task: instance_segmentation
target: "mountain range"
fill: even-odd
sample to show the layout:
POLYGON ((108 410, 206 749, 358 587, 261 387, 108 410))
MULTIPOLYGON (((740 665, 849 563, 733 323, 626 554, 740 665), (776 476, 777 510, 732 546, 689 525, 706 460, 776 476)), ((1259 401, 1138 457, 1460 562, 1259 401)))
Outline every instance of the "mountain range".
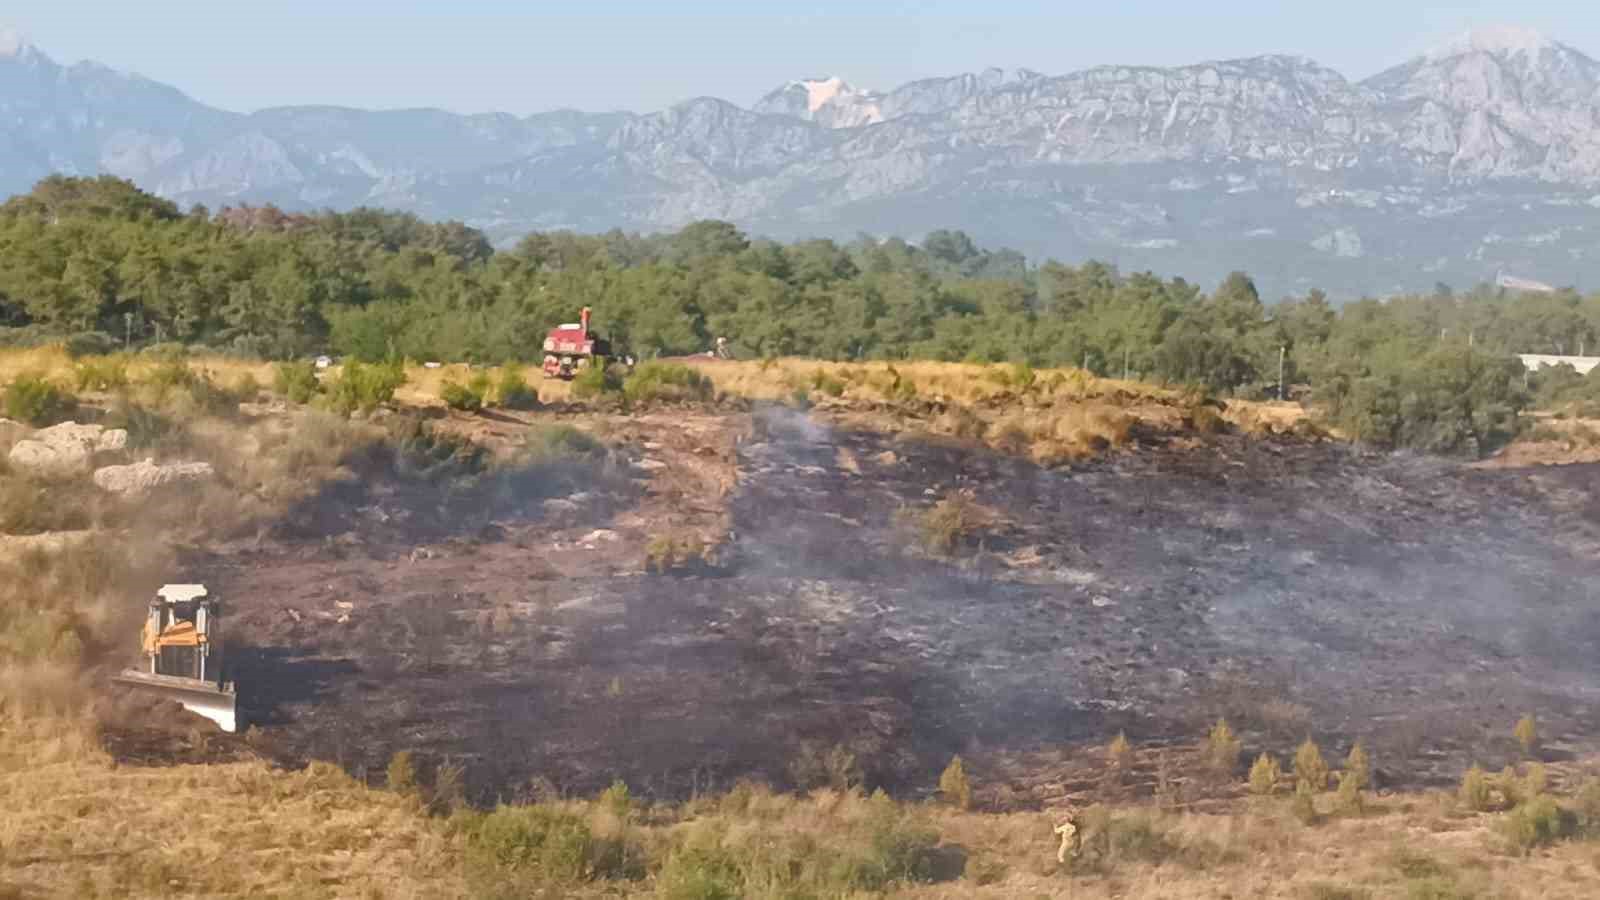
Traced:
POLYGON ((1600 64, 1577 50, 1521 28, 1479 31, 1357 83, 1304 57, 1264 56, 1175 67, 1103 66, 1061 75, 997 70, 912 82, 886 92, 859 89, 838 78, 803 79, 778 87, 750 108, 702 97, 648 114, 559 111, 526 116, 304 106, 235 113, 200 104, 176 88, 88 61, 64 67, 14 32, 0 32, 0 191, 17 194, 50 173, 117 175, 186 205, 276 204, 287 209, 386 207, 469 222, 503 244, 532 230, 661 230, 705 218, 728 219, 757 234, 779 237, 917 236, 933 228, 961 228, 982 242, 1073 262, 1092 258, 1210 283, 1234 268, 1250 271, 1268 297, 1319 287, 1340 298, 1491 280, 1577 284, 1600 280, 1600 64))

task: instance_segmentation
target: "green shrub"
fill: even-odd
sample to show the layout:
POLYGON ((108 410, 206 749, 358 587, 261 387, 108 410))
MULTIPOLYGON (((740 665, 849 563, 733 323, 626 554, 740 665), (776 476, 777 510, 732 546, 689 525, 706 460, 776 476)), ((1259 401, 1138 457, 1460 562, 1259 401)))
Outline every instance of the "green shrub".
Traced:
POLYGON ((868 855, 849 860, 843 870, 850 874, 841 879, 845 886, 872 891, 882 891, 895 884, 926 882, 934 878, 934 852, 939 840, 938 832, 898 809, 886 796, 879 792, 874 795, 874 810, 868 821, 868 855))
POLYGON ((182 360, 167 360, 149 372, 143 380, 147 384, 156 388, 162 392, 175 388, 187 388, 199 376, 182 360))
POLYGON ((388 789, 398 794, 410 796, 416 794, 418 787, 417 775, 412 753, 406 749, 393 754, 386 768, 386 782, 388 789))
POLYGON ((1132 748, 1124 732, 1119 732, 1117 736, 1111 741, 1106 750, 1106 763, 1110 773, 1120 779, 1130 767, 1132 760, 1132 748))
POLYGON ((182 429, 170 419, 152 410, 134 403, 124 394, 114 400, 103 423, 107 428, 125 430, 128 434, 128 448, 133 449, 152 449, 163 445, 182 433, 182 429))
POLYGON ((466 861, 469 879, 480 884, 569 884, 607 875, 613 848, 603 841, 597 841, 587 824, 575 814, 542 806, 507 807, 503 806, 475 821, 467 836, 466 861))
POLYGON ((1209 732, 1203 750, 1206 767, 1217 777, 1231 777, 1238 764, 1238 760, 1242 747, 1241 741, 1237 738, 1225 719, 1219 719, 1209 732))
POLYGON ((42 376, 29 374, 19 375, 7 388, 4 397, 4 407, 6 417, 38 427, 53 425, 66 420, 76 411, 78 402, 75 396, 42 376))
POLYGON ((1297 780, 1291 807, 1291 812, 1302 824, 1309 825, 1315 824, 1319 816, 1315 801, 1316 792, 1308 781, 1297 780))
POLYGON ((659 402, 707 401, 713 396, 714 388, 710 379, 695 369, 679 364, 656 362, 646 362, 635 369, 624 381, 622 391, 628 403, 640 405, 659 402))
POLYGON ((1459 798, 1463 806, 1472 811, 1481 812, 1489 810, 1491 806, 1491 787, 1487 773, 1474 763, 1463 776, 1458 793, 1459 798))
POLYGON ((844 394, 846 386, 843 381, 830 375, 818 367, 810 378, 811 389, 822 393, 827 396, 837 398, 844 394))
POLYGON ((1357 740, 1354 744, 1346 759, 1344 768, 1347 776, 1354 779, 1356 789, 1365 789, 1371 786, 1372 763, 1361 741, 1357 740))
POLYGON ((476 389, 476 378, 473 384, 464 386, 453 381, 445 381, 441 387, 440 397, 450 409, 467 412, 477 412, 482 409, 484 398, 482 393, 476 389))
POLYGON ((564 424, 536 424, 528 429, 524 437, 523 458, 530 463, 547 463, 567 459, 592 458, 604 453, 604 446, 589 434, 573 426, 564 424))
POLYGON ((496 389, 496 393, 498 405, 507 409, 518 410, 535 410, 539 404, 538 394, 527 382, 522 374, 520 366, 508 362, 504 367, 496 389))
POLYGON ((1540 750, 1540 737, 1536 719, 1530 714, 1522 717, 1515 726, 1513 734, 1526 756, 1533 757, 1540 750))
POLYGON ((1525 777, 1522 782, 1522 796, 1537 796, 1546 792, 1549 784, 1547 768, 1541 763, 1535 762, 1528 764, 1525 777))
POLYGON ((709 561, 708 557, 710 548, 696 535, 678 536, 670 534, 657 534, 651 536, 646 545, 645 570, 649 572, 664 574, 709 561))
POLYGON ((121 342, 107 334, 99 332, 80 332, 67 337, 63 345, 66 352, 70 357, 76 358, 88 356, 104 356, 113 353, 121 346, 121 342))
POLYGON ((77 390, 107 392, 126 387, 129 383, 126 360, 115 356, 86 358, 74 365, 74 379, 77 390))
POLYGON ((1580 830, 1588 837, 1600 837, 1600 779, 1589 777, 1583 783, 1574 798, 1574 804, 1580 830))
POLYGON ((462 765, 446 759, 436 768, 429 800, 432 811, 447 816, 466 805, 464 777, 465 771, 462 765))
POLYGON ((233 392, 219 385, 208 375, 196 372, 186 387, 186 393, 197 408, 213 414, 218 414, 236 410, 241 398, 233 392))
POLYGON ((431 480, 438 480, 481 475, 487 468, 487 450, 466 436, 433 427, 425 421, 409 416, 398 416, 385 424, 390 443, 395 447, 397 465, 403 473, 431 480))
POLYGON ((961 757, 957 754, 939 777, 939 791, 946 801, 963 810, 970 809, 972 804, 972 788, 961 757))
POLYGON ((603 358, 595 358, 579 371, 571 382, 571 392, 573 397, 579 399, 596 399, 621 392, 623 388, 623 379, 618 368, 607 364, 603 358))
POLYGON ((287 361, 274 364, 274 389, 289 401, 298 404, 307 404, 321 391, 321 385, 317 378, 314 364, 309 361, 287 361))
POLYGON ((1363 812, 1365 808, 1365 800, 1361 787, 1361 779, 1352 771, 1346 771, 1339 774, 1339 784, 1336 794, 1336 803, 1338 811, 1347 815, 1357 815, 1363 812))
POLYGON ((365 364, 352 360, 345 364, 341 373, 326 386, 327 402, 331 410, 344 416, 356 412, 369 413, 381 405, 391 401, 397 389, 406 382, 403 367, 398 361, 380 364, 365 364))
POLYGON ((1282 777, 1281 768, 1276 758, 1267 753, 1262 753, 1251 767, 1249 775, 1249 789, 1251 793, 1260 796, 1270 796, 1275 792, 1282 777))
POLYGON ((633 803, 631 793, 626 783, 620 780, 615 780, 611 786, 599 796, 597 803, 603 808, 608 810, 620 820, 626 821, 632 813, 633 803))
POLYGON ((1538 847, 1547 846, 1576 832, 1579 819, 1572 812, 1563 808, 1553 799, 1545 794, 1529 799, 1515 808, 1501 824, 1501 830, 1513 848, 1524 853, 1538 847))
POLYGON ((848 791, 860 785, 864 777, 855 754, 842 744, 836 744, 824 749, 821 745, 807 741, 802 743, 799 752, 788 764, 788 771, 796 786, 802 789, 808 789, 825 786, 837 791, 848 791))
POLYGON ((1159 863, 1175 861, 1202 866, 1214 856, 1215 846, 1205 842, 1197 842, 1188 848, 1172 833, 1164 829, 1156 816, 1145 811, 1118 815, 1105 806, 1097 805, 1089 808, 1077 819, 1079 844, 1077 855, 1071 860, 1074 871, 1096 871, 1107 873, 1124 863, 1159 863))
POLYGON ((1314 793, 1325 790, 1329 775, 1329 769, 1316 743, 1308 736, 1296 752, 1293 767, 1297 785, 1304 784, 1314 793))

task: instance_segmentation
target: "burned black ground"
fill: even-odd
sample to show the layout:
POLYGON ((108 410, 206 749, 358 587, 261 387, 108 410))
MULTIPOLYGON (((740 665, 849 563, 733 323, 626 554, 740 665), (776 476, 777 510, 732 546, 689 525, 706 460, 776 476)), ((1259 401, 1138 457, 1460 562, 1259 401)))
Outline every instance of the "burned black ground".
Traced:
POLYGON ((732 537, 716 564, 687 575, 643 575, 643 547, 696 515, 671 503, 639 516, 636 501, 695 456, 668 419, 645 450, 629 448, 597 474, 461 516, 429 493, 367 485, 301 527, 192 558, 193 575, 229 597, 243 710, 259 729, 252 744, 285 761, 327 758, 374 777, 396 749, 465 765, 472 794, 481 801, 545 790, 592 792, 620 777, 646 796, 680 797, 749 776, 788 785, 804 745, 850 747, 870 783, 909 793, 930 789, 950 754, 965 753, 993 796, 1020 803, 1052 802, 1073 789, 1117 730, 1146 745, 1192 745, 1216 716, 1227 715, 1253 750, 1287 750, 1308 733, 1339 749, 1363 737, 1389 785, 1453 779, 1472 760, 1495 767, 1515 754, 1510 728, 1523 713, 1537 713, 1557 754, 1591 746, 1600 724, 1587 702, 1599 686, 1600 611, 1592 585, 1600 530, 1593 466, 1483 472, 1438 459, 1365 453, 1341 444, 1220 437, 1199 446, 1150 446, 1065 470, 1047 470, 973 446, 851 431, 778 408, 705 425, 724 438, 739 484, 723 499, 732 537), (906 514, 962 488, 999 517, 981 542, 953 559, 929 558, 906 534, 906 514))

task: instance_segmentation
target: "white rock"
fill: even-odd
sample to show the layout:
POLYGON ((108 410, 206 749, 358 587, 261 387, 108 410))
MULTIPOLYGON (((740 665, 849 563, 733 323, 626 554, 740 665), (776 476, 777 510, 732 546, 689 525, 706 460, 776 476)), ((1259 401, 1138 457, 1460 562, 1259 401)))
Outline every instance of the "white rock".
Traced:
POLYGON ((208 480, 215 476, 214 470, 210 463, 198 462, 158 465, 151 459, 130 465, 105 467, 94 472, 93 477, 95 484, 104 490, 117 494, 141 493, 164 485, 208 480))
POLYGON ((91 453, 90 448, 78 443, 49 443, 35 439, 23 439, 14 445, 8 455, 9 464, 16 470, 44 477, 61 477, 79 474, 89 469, 91 453))

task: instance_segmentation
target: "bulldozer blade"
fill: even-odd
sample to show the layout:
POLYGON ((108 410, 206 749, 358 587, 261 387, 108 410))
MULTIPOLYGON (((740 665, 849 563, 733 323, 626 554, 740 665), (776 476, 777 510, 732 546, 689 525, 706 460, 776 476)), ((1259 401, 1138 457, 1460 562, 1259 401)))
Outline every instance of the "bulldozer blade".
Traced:
POLYGON ((176 701, 187 709, 216 723, 224 732, 233 733, 237 731, 236 694, 231 685, 225 689, 210 681, 147 673, 129 669, 114 677, 115 682, 176 701))

